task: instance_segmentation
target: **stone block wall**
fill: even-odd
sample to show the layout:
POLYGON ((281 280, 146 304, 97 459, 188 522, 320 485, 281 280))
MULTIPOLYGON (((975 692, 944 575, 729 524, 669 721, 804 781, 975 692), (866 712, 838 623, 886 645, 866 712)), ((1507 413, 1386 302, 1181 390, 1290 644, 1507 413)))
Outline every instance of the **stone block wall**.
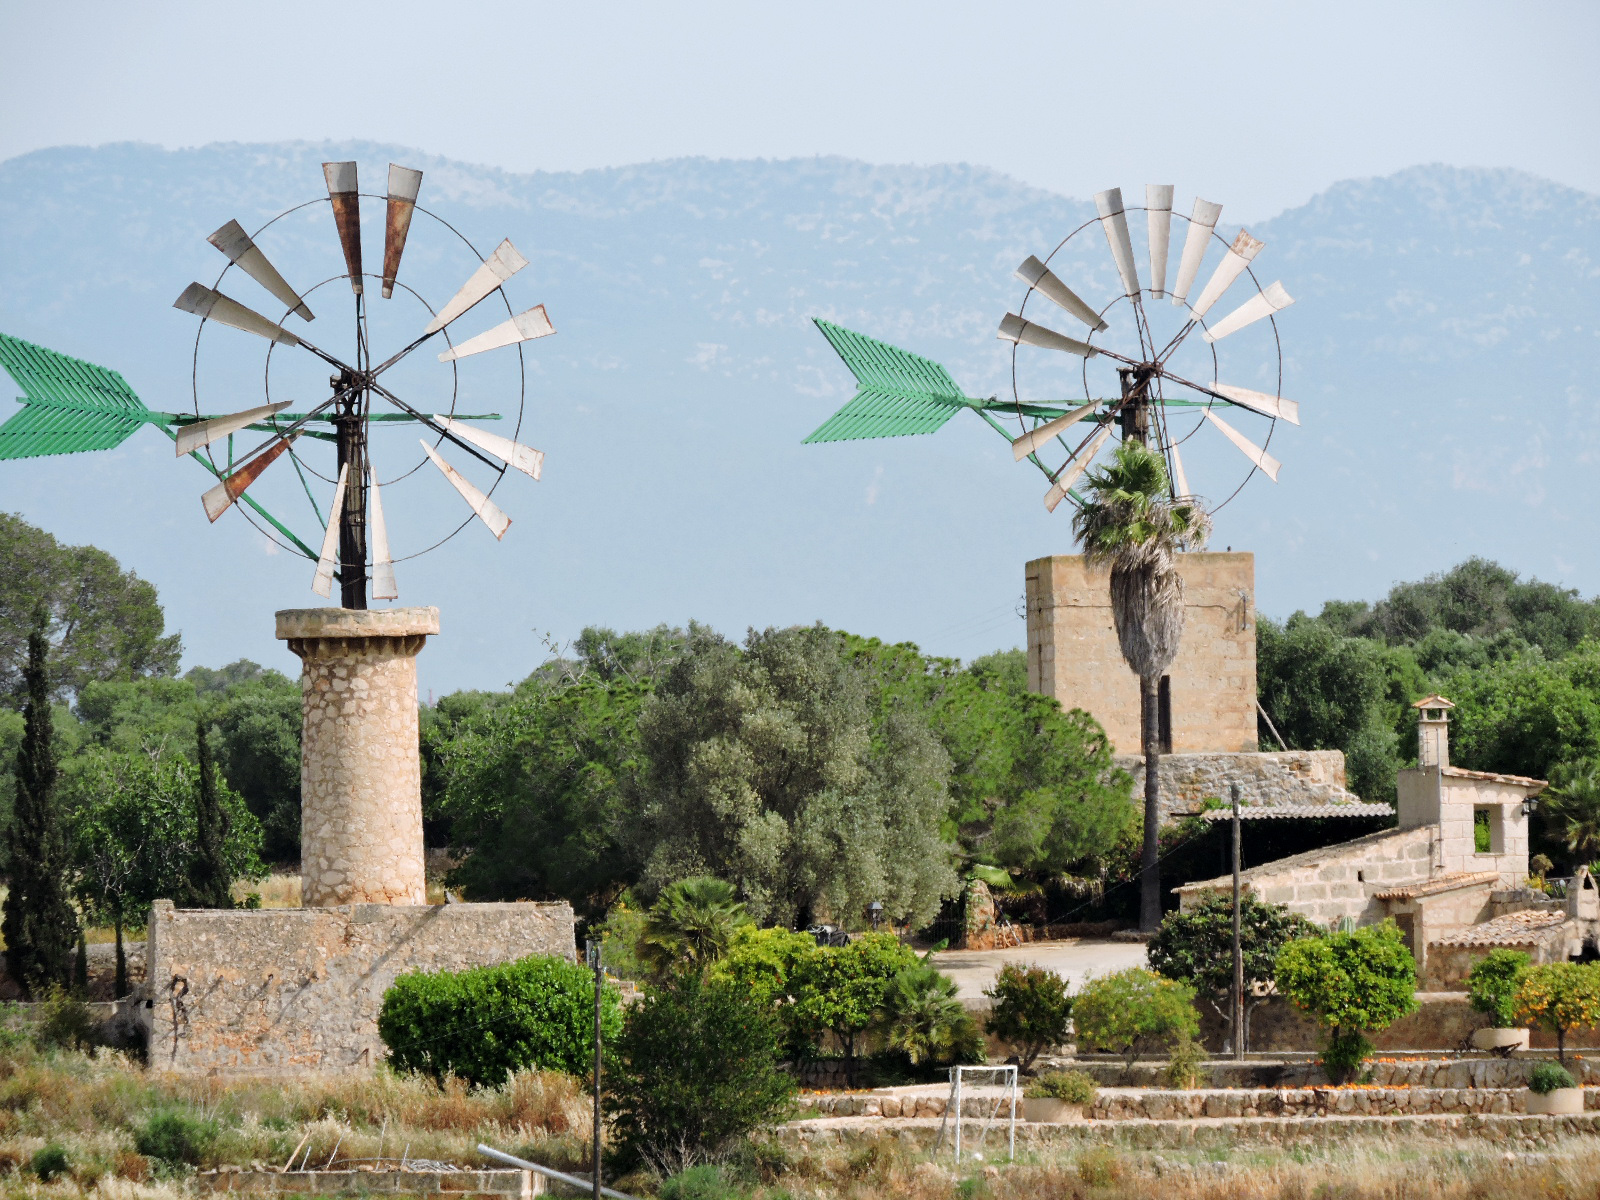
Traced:
MULTIPOLYGON (((1180 652, 1169 672, 1173 752, 1252 751, 1259 748, 1256 708, 1254 561, 1250 553, 1194 553, 1179 555, 1179 569, 1186 586, 1186 624, 1180 652)), ((1140 748, 1139 682, 1123 661, 1112 622, 1107 574, 1087 570, 1081 555, 1043 557, 1025 565, 1030 690, 1056 698, 1064 708, 1084 708, 1101 723, 1117 752, 1137 753, 1140 748)))
POLYGON ((235 1074, 357 1070, 372 1067, 386 1054, 375 1024, 384 991, 398 975, 415 970, 459 969, 514 960, 536 953, 574 958, 574 917, 566 902, 408 906, 367 904, 331 908, 242 911, 175 909, 169 900, 155 904, 149 927, 146 1017, 151 1068, 180 1072, 235 1074))
MULTIPOLYGON (((1231 785, 1239 784, 1242 805, 1330 804, 1356 802, 1358 798, 1346 789, 1346 765, 1342 751, 1325 751, 1177 753, 1160 757, 1159 770, 1162 822, 1200 811, 1208 797, 1228 801, 1231 785)), ((1145 763, 1141 754, 1118 754, 1115 763, 1134 777, 1133 795, 1142 796, 1145 763)))
MULTIPOLYGON (((1265 903, 1283 904, 1325 926, 1335 925, 1345 917, 1363 925, 1382 920, 1385 914, 1384 903, 1373 898, 1376 892, 1425 881, 1430 878, 1435 830, 1427 827, 1407 830, 1388 830, 1279 860, 1242 872, 1242 882, 1247 890, 1265 903)), ((1177 888, 1182 908, 1188 910, 1210 892, 1231 890, 1231 877, 1222 877, 1177 888)))

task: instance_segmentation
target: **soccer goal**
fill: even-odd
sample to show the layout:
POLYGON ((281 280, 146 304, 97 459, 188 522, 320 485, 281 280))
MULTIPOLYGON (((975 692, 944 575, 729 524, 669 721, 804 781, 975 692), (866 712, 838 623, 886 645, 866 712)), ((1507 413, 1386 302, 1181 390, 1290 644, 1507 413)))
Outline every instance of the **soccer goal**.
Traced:
POLYGON ((964 1150, 974 1158, 982 1160, 988 1135, 996 1131, 1000 1121, 1005 1120, 1008 1159, 1014 1159, 1016 1126, 1020 1104, 1017 1065, 981 1066, 964 1065, 950 1067, 950 1089, 945 1112, 934 1148, 936 1153, 944 1145, 947 1133, 951 1133, 955 1160, 960 1163, 964 1150), (977 1100, 978 1115, 969 1118, 963 1113, 964 1103, 977 1100))

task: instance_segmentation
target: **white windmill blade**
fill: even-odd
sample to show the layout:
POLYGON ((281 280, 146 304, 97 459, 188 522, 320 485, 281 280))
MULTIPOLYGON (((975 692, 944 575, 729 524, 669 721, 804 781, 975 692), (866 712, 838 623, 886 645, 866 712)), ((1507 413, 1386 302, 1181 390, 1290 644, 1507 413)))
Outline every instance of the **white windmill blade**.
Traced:
POLYGON ((209 236, 207 240, 243 271, 260 284, 289 309, 307 321, 314 320, 314 315, 301 297, 265 256, 238 222, 232 220, 209 236))
POLYGON ((354 295, 363 294, 363 276, 357 163, 353 161, 323 163, 326 185, 347 267, 347 273, 354 295))
POLYGON ((433 420, 454 434, 497 457, 536 480, 540 478, 544 456, 542 452, 500 435, 478 429, 446 416, 435 414, 433 420))
POLYGON ((286 401, 266 405, 230 415, 218 417, 181 426, 177 432, 176 455, 182 457, 193 452, 245 427, 263 420, 289 407, 291 402, 286 401))
POLYGON ((1126 294, 1129 298, 1138 297, 1140 289, 1120 188, 1112 188, 1097 194, 1095 200, 1101 222, 1126 294))
POLYGON ((516 249, 510 240, 506 238, 480 266, 428 325, 424 333, 431 334, 447 326, 495 291, 510 277, 528 265, 528 261, 516 249))
POLYGON ((1208 342, 1214 342, 1255 322, 1284 309, 1295 302, 1279 282, 1274 282, 1228 314, 1216 324, 1202 333, 1203 339, 1208 342))
POLYGON ((419 192, 423 172, 390 164, 386 204, 385 253, 382 283, 382 296, 386 299, 391 298, 419 192))
POLYGON ((1064 415, 1054 419, 1013 441, 1014 460, 1020 461, 1028 456, 1040 445, 1052 439, 1093 411, 1098 405, 1098 401, 1091 402, 1064 415))
POLYGON ((1151 294, 1157 298, 1165 295, 1174 185, 1152 185, 1146 185, 1146 200, 1151 279, 1151 294))
POLYGON ((299 345, 300 339, 277 323, 222 294, 199 283, 191 283, 174 303, 174 308, 287 345, 299 345))
POLYGON ((1191 216, 1175 284, 1170 296, 1175 306, 1184 303, 1202 262, 1211 237, 1222 210, 1221 205, 1197 198, 1191 216))
POLYGON ((1192 314, 1196 319, 1201 318, 1243 272, 1265 244, 1241 229, 1224 259, 1217 267, 1198 299, 1192 306, 1192 314))
POLYGON ((485 494, 462 476, 429 445, 425 439, 418 439, 430 459, 494 535, 498 539, 502 538, 511 521, 485 494))
POLYGON ((551 335, 556 332, 549 318, 544 305, 540 304, 438 355, 439 362, 447 362, 484 352, 489 350, 551 335))
POLYGON ((1214 382, 1209 389, 1226 397, 1234 403, 1262 415, 1286 420, 1295 425, 1300 424, 1298 403, 1278 396, 1214 382))
POLYGON ((1108 421, 1088 444, 1075 460, 1065 466, 1045 496, 1046 510, 1053 512, 1070 489, 1083 474, 1112 432, 1112 425, 1108 421))
POLYGON ((398 595, 379 487, 375 472, 369 471, 369 492, 373 550, 372 595, 374 599, 397 599, 398 595))
POLYGON ((348 468, 347 462, 340 469, 312 587, 313 592, 324 597, 330 597, 335 564, 338 560, 341 519, 347 484, 348 468))
POLYGON ((1208 407, 1204 412, 1205 418, 1214 424, 1227 438, 1274 482, 1277 482, 1281 463, 1220 418, 1208 407))
POLYGON ((998 338, 1016 343, 1061 351, 1087 358, 1095 356, 1099 353, 1097 348, 1026 320, 1008 312, 1000 324, 997 334, 998 338))
POLYGON ((1037 257, 1031 256, 1016 269, 1015 275, 1063 309, 1097 332, 1107 329, 1107 324, 1095 310, 1073 292, 1037 257))
POLYGON ((1188 497, 1192 496, 1176 440, 1168 445, 1171 452, 1175 487, 1174 494, 1175 498, 1188 497))

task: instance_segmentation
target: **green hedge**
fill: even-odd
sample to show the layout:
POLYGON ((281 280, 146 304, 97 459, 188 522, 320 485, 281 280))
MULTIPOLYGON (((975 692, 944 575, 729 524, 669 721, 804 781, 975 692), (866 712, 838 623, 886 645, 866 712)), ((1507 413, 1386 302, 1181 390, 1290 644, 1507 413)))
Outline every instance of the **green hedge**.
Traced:
MULTIPOLYGON (((395 1069, 425 1074, 437 1079, 453 1074, 476 1086, 496 1086, 517 1070, 533 1068, 583 1075, 592 1067, 593 975, 584 967, 559 957, 533 956, 510 963, 461 971, 416 972, 398 977, 384 996, 377 1024, 395 1069)), ((607 986, 602 993, 602 1034, 608 1041, 620 1032, 623 1020, 617 991, 607 986)))

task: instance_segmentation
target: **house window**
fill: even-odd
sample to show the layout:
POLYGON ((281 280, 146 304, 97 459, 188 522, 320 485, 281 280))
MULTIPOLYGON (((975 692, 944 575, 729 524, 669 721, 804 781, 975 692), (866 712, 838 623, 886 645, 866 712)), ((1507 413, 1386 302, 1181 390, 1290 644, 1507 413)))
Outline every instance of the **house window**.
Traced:
POLYGON ((1499 806, 1475 806, 1473 811, 1474 821, 1473 831, 1475 854, 1503 854, 1503 833, 1502 824, 1503 812, 1499 806))

